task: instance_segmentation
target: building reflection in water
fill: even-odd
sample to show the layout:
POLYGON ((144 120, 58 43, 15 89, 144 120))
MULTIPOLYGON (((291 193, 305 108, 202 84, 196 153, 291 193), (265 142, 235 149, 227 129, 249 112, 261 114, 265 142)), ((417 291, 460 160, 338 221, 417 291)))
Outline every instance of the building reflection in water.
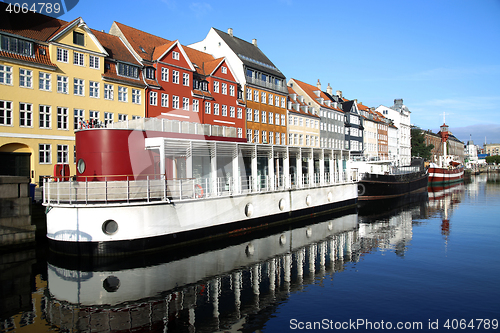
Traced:
POLYGON ((374 251, 391 251, 403 257, 412 238, 412 227, 421 220, 442 211, 446 207, 460 202, 460 195, 434 199, 429 191, 429 199, 425 196, 412 197, 407 201, 373 207, 361 207, 359 211, 352 211, 340 216, 311 220, 295 225, 234 237, 224 244, 210 245, 218 248, 193 248, 164 252, 139 257, 68 260, 68 257, 50 256, 47 265, 47 291, 43 294, 39 310, 47 325, 63 330, 106 331, 151 330, 155 331, 212 332, 222 330, 254 331, 261 329, 275 312, 277 307, 294 293, 311 284, 319 284, 344 270, 350 262, 358 262, 362 256, 374 251))

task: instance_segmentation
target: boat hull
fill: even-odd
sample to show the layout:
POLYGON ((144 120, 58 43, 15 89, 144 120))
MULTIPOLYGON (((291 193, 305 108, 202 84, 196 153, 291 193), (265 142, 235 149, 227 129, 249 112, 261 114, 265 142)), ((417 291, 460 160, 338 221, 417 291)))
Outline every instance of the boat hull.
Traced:
POLYGON ((462 167, 454 168, 450 169, 437 167, 429 167, 429 183, 439 183, 458 182, 464 180, 464 168, 462 167))
POLYGON ((183 243, 215 238, 232 233, 243 232, 276 223, 286 223, 291 220, 328 211, 344 209, 357 204, 357 191, 355 183, 346 183, 315 188, 295 189, 273 192, 254 193, 243 195, 165 202, 112 204, 60 205, 49 207, 47 215, 47 235, 50 247, 53 251, 68 254, 97 256, 116 255, 145 251, 174 246, 183 243), (107 226, 111 220, 112 228, 107 226))
POLYGON ((428 183, 428 174, 422 171, 421 173, 404 175, 381 175, 369 174, 362 180, 358 184, 358 201, 380 200, 400 197, 409 194, 425 191, 428 183))

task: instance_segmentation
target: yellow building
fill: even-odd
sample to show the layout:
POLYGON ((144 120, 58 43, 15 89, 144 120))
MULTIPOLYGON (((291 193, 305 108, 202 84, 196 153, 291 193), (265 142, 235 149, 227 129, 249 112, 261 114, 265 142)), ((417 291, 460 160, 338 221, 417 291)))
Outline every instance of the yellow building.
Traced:
POLYGON ((53 176, 55 164, 70 164, 70 174, 75 174, 75 157, 74 132, 83 124, 102 126, 109 122, 144 116, 144 85, 140 66, 119 38, 90 29, 81 18, 68 22, 29 12, 25 14, 2 14, 3 23, 0 32, 0 154, 1 161, 0 174, 28 175, 33 183, 39 182, 43 176, 53 176))
POLYGON ((299 96, 291 87, 288 87, 289 94, 288 97, 288 124, 287 128, 288 132, 288 145, 293 146, 320 148, 320 118, 305 101, 303 96, 299 96))

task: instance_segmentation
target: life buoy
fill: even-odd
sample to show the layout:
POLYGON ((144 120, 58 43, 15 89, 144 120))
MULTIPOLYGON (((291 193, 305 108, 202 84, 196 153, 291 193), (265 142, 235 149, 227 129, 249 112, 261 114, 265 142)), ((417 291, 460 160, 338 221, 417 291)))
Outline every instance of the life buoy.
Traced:
POLYGON ((198 198, 202 198, 204 197, 204 193, 203 189, 200 184, 195 184, 195 196, 198 198), (196 189, 199 189, 200 194, 196 194, 196 189))

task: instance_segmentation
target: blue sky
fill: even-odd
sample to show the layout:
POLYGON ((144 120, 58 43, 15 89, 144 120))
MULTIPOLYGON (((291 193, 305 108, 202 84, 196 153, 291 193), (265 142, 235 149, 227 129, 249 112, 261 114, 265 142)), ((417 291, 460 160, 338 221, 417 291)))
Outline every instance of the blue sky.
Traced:
POLYGON ((145 0, 141 1, 107 0, 80 0, 77 6, 60 18, 68 21, 80 16, 91 28, 108 31, 115 21, 187 45, 204 39, 211 26, 224 31, 232 27, 236 36, 250 42, 255 37, 258 41, 258 46, 287 77, 314 84, 320 79, 324 90, 329 82, 334 91, 341 90, 347 99, 356 99, 371 108, 381 105, 392 106, 395 98, 402 98, 410 110, 412 124, 437 132, 443 121, 443 111, 451 131, 462 141, 468 141, 470 134, 476 144, 500 142, 500 0, 463 1, 459 0, 359 0, 339 1, 257 0, 249 2, 196 0, 145 0))

